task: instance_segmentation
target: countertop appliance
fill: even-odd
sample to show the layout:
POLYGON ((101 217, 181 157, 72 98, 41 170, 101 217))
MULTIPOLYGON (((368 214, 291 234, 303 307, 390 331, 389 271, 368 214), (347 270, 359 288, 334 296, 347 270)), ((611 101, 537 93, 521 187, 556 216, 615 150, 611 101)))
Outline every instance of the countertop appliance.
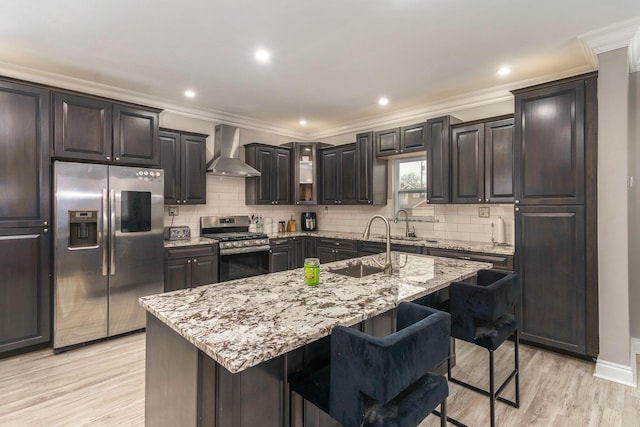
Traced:
POLYGON ((146 322, 145 311, 138 304, 138 297, 163 292, 163 241, 164 175, 163 170, 55 161, 54 166, 54 329, 53 348, 58 349, 143 328, 146 322))
POLYGON ((172 241, 183 240, 190 240, 191 236, 190 231, 190 226, 170 226, 168 227, 164 227, 164 240, 172 241))
POLYGON ((302 212, 300 224, 303 231, 317 231, 317 220, 315 212, 302 212))
POLYGON ((209 216, 200 218, 200 236, 217 240, 219 241, 219 282, 265 274, 269 272, 269 254, 270 248, 268 236, 262 233, 249 232, 250 217, 246 216, 232 216, 226 217, 209 216))

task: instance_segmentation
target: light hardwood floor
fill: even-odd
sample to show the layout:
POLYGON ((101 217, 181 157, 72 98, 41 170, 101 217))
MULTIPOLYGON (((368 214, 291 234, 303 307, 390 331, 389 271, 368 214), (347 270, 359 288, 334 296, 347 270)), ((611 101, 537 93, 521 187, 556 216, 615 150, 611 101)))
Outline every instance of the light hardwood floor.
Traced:
MULTIPOLYGON (((99 343, 56 355, 50 350, 43 350, 16 357, 0 360, 0 426, 144 426, 144 334, 136 334, 99 343)), ((592 377, 595 364, 521 345, 521 407, 516 409, 501 403, 497 404, 497 426, 640 426, 640 390, 592 377)), ((471 426, 489 426, 489 407, 487 398, 452 384, 448 401, 449 415, 471 426)), ((487 352, 458 341, 458 365, 454 370, 454 376, 471 380, 485 388, 487 384, 488 360, 487 352)), ((498 352, 496 372, 499 378, 512 364, 512 343, 507 343, 498 352)), ((439 426, 438 419, 430 415, 420 427, 439 426)), ((508 387, 505 395, 512 398, 512 387, 508 387)))

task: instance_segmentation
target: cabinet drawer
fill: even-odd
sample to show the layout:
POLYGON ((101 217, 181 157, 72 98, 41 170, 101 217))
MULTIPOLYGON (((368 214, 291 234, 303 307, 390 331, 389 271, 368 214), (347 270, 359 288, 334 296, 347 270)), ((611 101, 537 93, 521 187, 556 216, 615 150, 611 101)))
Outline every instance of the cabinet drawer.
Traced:
POLYGON ((318 247, 332 248, 336 249, 337 248, 344 250, 347 250, 357 252, 357 240, 334 239, 326 238, 318 238, 318 247))
MULTIPOLYGON (((386 243, 380 242, 363 241, 359 241, 358 246, 358 253, 363 255, 380 253, 386 251, 386 243)), ((391 243, 391 251, 403 252, 410 253, 422 254, 422 247, 420 246, 401 244, 391 243)))
POLYGON ((492 263, 495 269, 505 270, 510 271, 514 271, 513 259, 513 255, 490 254, 448 250, 436 249, 428 249, 428 254, 432 256, 455 258, 466 260, 492 263))
POLYGON ((271 246, 281 247, 286 246, 290 246, 291 242, 289 238, 278 238, 274 239, 270 239, 269 243, 270 243, 271 246))
POLYGON ((198 245, 183 247, 165 248, 165 258, 173 258, 196 257, 202 256, 217 255, 217 246, 213 244, 211 245, 198 245))

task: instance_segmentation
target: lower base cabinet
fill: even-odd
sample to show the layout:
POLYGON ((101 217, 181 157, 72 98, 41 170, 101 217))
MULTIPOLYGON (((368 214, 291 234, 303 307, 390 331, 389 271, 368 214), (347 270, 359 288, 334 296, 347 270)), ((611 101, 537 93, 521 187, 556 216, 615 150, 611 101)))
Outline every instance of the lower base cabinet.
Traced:
POLYGON ((218 252, 217 245, 199 245, 185 247, 165 248, 164 292, 190 288, 218 282, 218 252))
POLYGON ((51 336, 51 292, 50 235, 48 229, 36 228, 17 228, 15 229, 0 229, 0 354, 48 342, 51 336))
POLYGON ((357 245, 357 240, 336 239, 326 238, 317 238, 317 256, 320 260, 321 264, 354 258, 358 256, 357 245))
POLYGON ((269 272, 273 273, 282 271, 286 271, 292 268, 293 261, 292 257, 293 253, 292 242, 292 238, 278 238, 276 239, 270 239, 269 264, 269 272))

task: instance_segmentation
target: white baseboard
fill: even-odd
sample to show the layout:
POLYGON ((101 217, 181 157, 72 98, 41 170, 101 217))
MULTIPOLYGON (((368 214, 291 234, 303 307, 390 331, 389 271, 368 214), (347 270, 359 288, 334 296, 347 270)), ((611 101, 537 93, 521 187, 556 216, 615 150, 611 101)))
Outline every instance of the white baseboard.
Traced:
POLYGON ((599 358, 596 363, 594 376, 600 378, 633 387, 637 387, 636 358, 640 351, 640 339, 631 338, 631 355, 630 360, 631 366, 622 365, 606 361, 599 358))

